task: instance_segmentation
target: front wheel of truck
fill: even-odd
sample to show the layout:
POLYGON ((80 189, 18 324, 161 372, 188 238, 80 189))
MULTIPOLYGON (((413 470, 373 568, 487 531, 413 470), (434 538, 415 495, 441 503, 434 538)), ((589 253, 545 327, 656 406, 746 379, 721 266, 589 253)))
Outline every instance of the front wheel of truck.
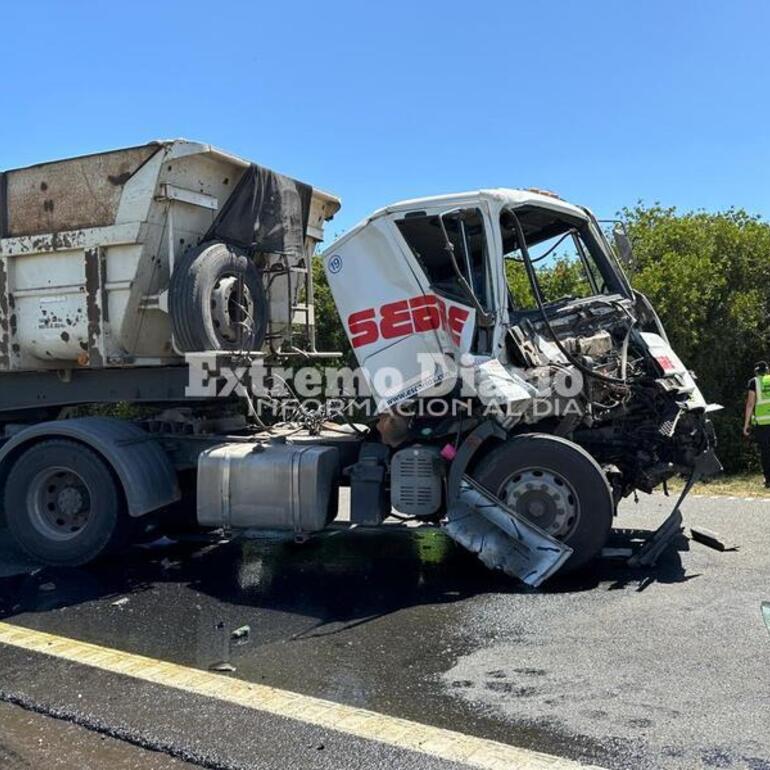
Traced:
POLYGON ((515 437, 495 448, 479 462, 472 474, 477 482, 525 518, 572 548, 573 552, 561 571, 572 571, 585 565, 598 555, 608 538, 614 511, 611 489, 601 468, 585 450, 566 439, 545 434, 528 434, 515 437))

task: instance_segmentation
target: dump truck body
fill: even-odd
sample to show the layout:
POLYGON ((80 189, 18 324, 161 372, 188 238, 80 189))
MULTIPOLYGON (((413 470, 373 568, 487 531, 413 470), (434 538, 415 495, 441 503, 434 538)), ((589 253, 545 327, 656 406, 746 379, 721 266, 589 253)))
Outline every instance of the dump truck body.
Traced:
MULTIPOLYGON (((174 140, 37 165, 0 174, 0 372, 175 365, 183 364, 182 352, 174 339, 167 295, 174 270, 187 251, 200 243, 250 165, 247 161, 202 143, 174 140)), ((260 254, 260 270, 270 274, 267 347, 277 349, 290 334, 295 321, 313 327, 312 306, 302 305, 303 317, 298 319, 298 293, 303 281, 292 278, 292 269, 302 276, 318 242, 322 241, 324 224, 339 209, 338 199, 314 189, 310 199, 303 257, 284 267, 282 255, 260 254)))

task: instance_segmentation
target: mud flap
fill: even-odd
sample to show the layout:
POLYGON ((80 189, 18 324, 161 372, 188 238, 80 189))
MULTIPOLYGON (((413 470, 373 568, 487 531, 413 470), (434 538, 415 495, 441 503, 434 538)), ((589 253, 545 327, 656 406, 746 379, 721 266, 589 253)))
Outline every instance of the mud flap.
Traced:
POLYGON ((460 483, 459 493, 449 507, 443 526, 448 536, 473 553, 490 569, 499 569, 533 587, 539 586, 549 577, 556 573, 572 553, 572 549, 522 517, 473 481, 465 474, 460 483))

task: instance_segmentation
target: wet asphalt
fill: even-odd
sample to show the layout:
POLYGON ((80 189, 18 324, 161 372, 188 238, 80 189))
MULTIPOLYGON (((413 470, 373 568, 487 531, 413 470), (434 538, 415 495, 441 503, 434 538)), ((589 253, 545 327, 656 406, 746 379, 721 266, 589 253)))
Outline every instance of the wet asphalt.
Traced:
POLYGON ((37 713, 9 703, 0 703, 0 767, 19 770, 35 770, 39 768, 58 770, 109 768, 113 770, 193 770, 196 766, 159 752, 143 749, 116 738, 112 738, 62 719, 58 719, 37 713))
MULTIPOLYGON (((333 530, 303 545, 247 540, 220 543, 168 542, 133 548, 113 562, 76 570, 39 569, 19 556, 0 534, 0 616, 8 622, 203 669, 224 661, 235 667, 233 676, 611 768, 742 768, 770 770, 770 635, 761 618, 760 603, 770 599, 770 502, 691 497, 684 505, 685 523, 715 530, 738 547, 722 553, 681 537, 652 570, 631 570, 620 562, 602 561, 589 573, 555 579, 537 591, 490 572, 436 529, 389 526, 378 530, 333 530)), ((447 767, 451 765, 273 717, 259 717, 238 708, 0 646, 0 698, 163 753, 159 755, 211 767, 447 767)), ((624 504, 618 526, 652 530, 662 521, 673 501, 656 496, 624 504)))

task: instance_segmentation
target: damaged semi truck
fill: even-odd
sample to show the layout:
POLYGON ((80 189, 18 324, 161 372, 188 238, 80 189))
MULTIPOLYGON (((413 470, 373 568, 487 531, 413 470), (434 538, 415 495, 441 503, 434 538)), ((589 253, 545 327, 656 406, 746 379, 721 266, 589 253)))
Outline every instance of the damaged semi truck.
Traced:
POLYGON ((629 285, 598 222, 589 211, 542 192, 500 189, 412 200, 380 210, 332 244, 322 257, 332 294, 375 408, 370 420, 330 420, 326 409, 297 409, 292 420, 265 426, 247 392, 248 411, 231 400, 190 393, 185 355, 200 356, 214 386, 222 366, 316 359, 311 259, 324 224, 340 207, 334 197, 206 146, 180 140, 10 172, 0 177, 0 421, 0 476, 4 518, 19 544, 35 558, 50 564, 82 564, 122 545, 147 522, 161 523, 181 505, 193 508, 200 527, 282 533, 300 539, 326 528, 337 518, 339 486, 350 485, 352 525, 380 525, 393 512, 437 526, 492 566, 536 586, 560 569, 582 567, 598 555, 607 540, 619 500, 637 490, 648 492, 676 475, 689 479, 668 520, 631 556, 635 564, 653 561, 682 522, 679 507, 693 480, 718 472, 709 404, 672 348, 651 304, 629 285), (78 417, 80 406, 118 402, 141 405, 140 414, 78 417))

